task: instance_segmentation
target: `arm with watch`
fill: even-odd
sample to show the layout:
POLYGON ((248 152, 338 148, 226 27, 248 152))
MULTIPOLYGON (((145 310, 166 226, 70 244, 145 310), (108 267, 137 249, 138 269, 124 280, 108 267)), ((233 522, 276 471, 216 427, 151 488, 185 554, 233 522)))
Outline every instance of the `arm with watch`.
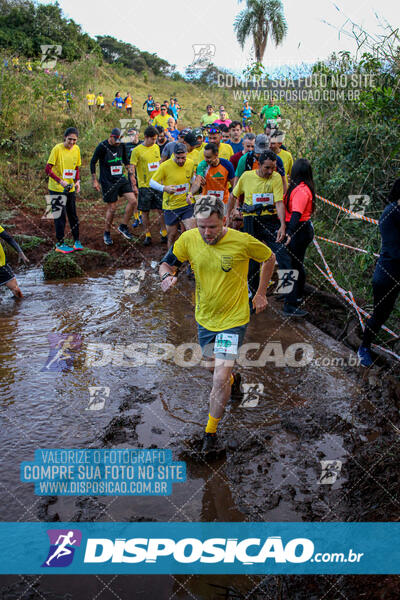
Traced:
POLYGON ((159 273, 161 280, 161 287, 164 292, 166 292, 177 284, 177 275, 179 268, 182 264, 173 253, 173 247, 171 247, 161 261, 159 267, 159 273))

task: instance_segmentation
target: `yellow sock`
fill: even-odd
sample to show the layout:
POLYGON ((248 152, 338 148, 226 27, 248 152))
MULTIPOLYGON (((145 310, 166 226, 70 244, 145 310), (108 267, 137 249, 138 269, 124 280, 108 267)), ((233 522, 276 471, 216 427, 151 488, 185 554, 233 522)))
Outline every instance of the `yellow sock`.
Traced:
POLYGON ((151 237, 151 233, 150 232, 146 232, 145 236, 147 237, 151 237))
POLYGON ((138 214, 141 218, 142 214, 142 211, 138 211, 138 214))
POLYGON ((163 237, 167 236, 167 231, 166 229, 162 229, 161 232, 161 234, 163 237))
POLYGON ((136 220, 139 219, 139 214, 136 210, 136 212, 134 212, 134 217, 136 220))
POLYGON ((207 425, 205 431, 207 433, 216 433, 218 424, 220 420, 220 418, 215 418, 210 415, 212 414, 209 414, 209 417, 207 425))
POLYGON ((234 377, 232 373, 230 376, 230 386, 232 386, 234 382, 234 377))

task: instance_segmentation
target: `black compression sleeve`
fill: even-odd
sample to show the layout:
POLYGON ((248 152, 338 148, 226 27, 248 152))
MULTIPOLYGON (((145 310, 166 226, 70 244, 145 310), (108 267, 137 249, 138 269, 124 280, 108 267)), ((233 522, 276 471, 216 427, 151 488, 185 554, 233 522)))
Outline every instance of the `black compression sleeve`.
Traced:
POLYGON ((172 246, 161 260, 159 264, 166 263, 170 266, 179 268, 183 263, 179 261, 173 252, 172 246))
POLYGON ((0 237, 19 253, 22 252, 22 251, 19 245, 10 234, 9 234, 5 231, 4 231, 0 233, 0 237))
POLYGON ((291 216, 290 221, 286 229, 286 233, 291 236, 294 232, 296 229, 298 224, 301 217, 301 213, 297 211, 294 211, 291 216))

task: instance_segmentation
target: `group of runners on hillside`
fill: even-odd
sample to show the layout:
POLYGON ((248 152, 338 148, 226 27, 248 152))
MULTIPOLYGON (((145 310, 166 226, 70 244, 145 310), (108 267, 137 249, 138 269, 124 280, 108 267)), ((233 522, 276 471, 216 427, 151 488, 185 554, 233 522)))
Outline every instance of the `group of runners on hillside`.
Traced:
MULTIPOLYGON (((117 126, 95 147, 90 163, 93 188, 100 193, 106 206, 104 242, 108 247, 114 243, 111 235, 117 202, 121 198, 125 204, 124 215, 116 230, 128 241, 139 243, 130 229, 142 226, 143 246, 153 244, 150 214, 155 218, 160 235, 160 243, 167 246, 159 267, 161 288, 165 293, 175 287, 182 264, 188 261, 196 284, 195 316, 198 326, 198 336, 207 366, 213 374, 209 413, 201 451, 207 454, 218 447, 217 428, 229 398, 236 399, 241 395, 241 376, 234 368, 251 314, 263 311, 267 306, 267 291, 276 265, 280 271, 292 275, 292 284, 288 293, 283 289, 279 297, 283 302, 282 315, 287 318, 301 318, 306 316, 304 291, 306 275, 304 265, 305 252, 315 236, 311 219, 315 208, 315 191, 311 164, 304 158, 294 159, 284 144, 286 135, 279 128, 279 115, 264 110, 264 133, 256 135, 242 127, 246 121, 232 120, 221 105, 218 119, 209 104, 197 128, 170 129, 165 104, 160 106, 160 114, 153 115, 151 95, 144 104, 152 122, 144 128, 142 142, 136 130, 121 131, 117 126)), ((48 193, 61 214, 55 219, 56 251, 66 254, 82 250, 76 206, 76 195, 80 190, 81 159, 76 128, 70 127, 65 131, 63 140, 52 149, 45 168, 48 176, 48 193), (67 217, 74 242, 72 247, 63 240, 67 217)), ((375 304, 373 316, 366 324, 364 339, 359 351, 361 365, 372 365, 371 343, 392 310, 400 289, 400 180, 397 180, 381 219, 382 249, 373 280, 375 304)), ((21 293, 0 245, 0 283, 6 283, 17 297, 21 293)), ((27 259, 14 239, 0 227, 0 237, 13 246, 23 260, 27 259)))

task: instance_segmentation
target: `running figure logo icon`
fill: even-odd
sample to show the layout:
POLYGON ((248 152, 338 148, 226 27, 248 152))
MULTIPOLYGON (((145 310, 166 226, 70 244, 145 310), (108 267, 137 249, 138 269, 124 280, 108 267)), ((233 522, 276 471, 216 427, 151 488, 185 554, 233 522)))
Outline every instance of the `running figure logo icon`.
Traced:
POLYGON ((61 56, 62 50, 62 45, 41 45, 42 56, 41 59, 41 67, 44 69, 52 69, 56 67, 58 57, 61 56))
POLYGON ((49 334, 48 338, 50 346, 49 355, 45 364, 41 371, 53 371, 60 372, 73 369, 74 355, 81 347, 81 337, 76 334, 49 334))
POLYGON ((298 270, 278 269, 277 271, 279 280, 274 292, 274 294, 289 294, 292 290, 296 281, 297 281, 299 274, 298 270))
POLYGON ((75 548, 80 546, 82 538, 82 534, 80 530, 52 529, 47 531, 50 542, 50 546, 46 561, 40 566, 45 567, 66 567, 71 564, 75 553, 75 548))
POLYGON ((212 60, 215 55, 216 51, 216 46, 213 44, 195 44, 191 46, 193 47, 194 55, 193 61, 190 67, 198 69, 206 69, 210 65, 212 60))

